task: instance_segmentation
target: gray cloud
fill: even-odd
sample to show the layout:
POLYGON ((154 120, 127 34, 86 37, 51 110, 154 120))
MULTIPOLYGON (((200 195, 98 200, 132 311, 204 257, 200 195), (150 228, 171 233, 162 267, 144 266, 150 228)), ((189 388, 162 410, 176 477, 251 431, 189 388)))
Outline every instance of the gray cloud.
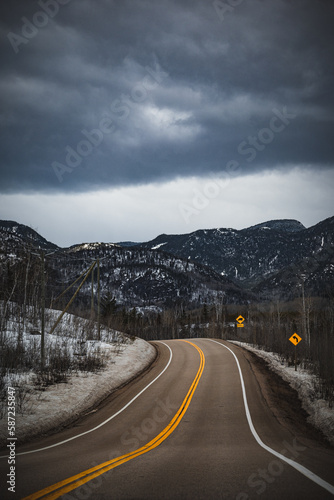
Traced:
POLYGON ((332 130, 333 126, 333 32, 334 6, 332 1, 289 1, 281 0, 242 2, 220 19, 211 1, 133 1, 43 0, 39 2, 23 0, 1 6, 1 35, 2 79, 0 84, 1 108, 1 188, 3 192, 40 191, 87 191, 102 187, 127 185, 223 171, 229 160, 236 160, 243 166, 240 175, 265 169, 307 164, 319 168, 333 166, 332 130), (284 108, 295 116, 281 132, 263 132, 256 155, 252 161, 248 161, 252 155, 238 152, 241 143, 254 136, 259 142, 259 133, 270 126, 274 108, 282 113, 284 108))

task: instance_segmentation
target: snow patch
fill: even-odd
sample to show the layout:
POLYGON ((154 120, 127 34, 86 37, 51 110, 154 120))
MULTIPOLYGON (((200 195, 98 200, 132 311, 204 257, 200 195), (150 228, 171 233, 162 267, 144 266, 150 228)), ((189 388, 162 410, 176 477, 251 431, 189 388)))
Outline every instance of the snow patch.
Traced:
POLYGON ((167 242, 163 242, 165 243, 161 243, 155 246, 151 247, 151 250, 155 250, 158 249, 162 246, 167 244, 167 242))
MULTIPOLYGON (((133 340, 119 332, 101 326, 101 341, 91 340, 84 342, 88 351, 98 353, 104 362, 104 368, 96 372, 79 371, 73 372, 67 376, 67 383, 63 382, 49 386, 42 391, 35 385, 36 375, 33 371, 21 373, 9 373, 3 378, 6 386, 20 385, 27 388, 23 412, 17 406, 16 421, 16 436, 19 442, 31 437, 36 437, 72 421, 92 408, 118 388, 123 385, 143 371, 155 358, 155 350, 153 346, 142 339, 137 338, 133 340)), ((63 318, 59 328, 62 334, 54 335, 46 334, 46 346, 66 343, 70 356, 80 356, 80 347, 82 343, 77 335, 88 321, 70 314, 66 313, 63 318)), ((23 335, 23 343, 26 347, 32 342, 40 342, 40 335, 36 336, 28 333, 32 326, 28 320, 23 335)), ((1 418, 0 423, 0 447, 4 446, 8 436, 6 418, 1 418)), ((17 323, 13 319, 7 322, 6 337, 16 339, 17 323)), ((46 313, 47 325, 55 320, 59 312, 47 309, 46 313)), ((18 389, 17 398, 21 397, 18 389)))

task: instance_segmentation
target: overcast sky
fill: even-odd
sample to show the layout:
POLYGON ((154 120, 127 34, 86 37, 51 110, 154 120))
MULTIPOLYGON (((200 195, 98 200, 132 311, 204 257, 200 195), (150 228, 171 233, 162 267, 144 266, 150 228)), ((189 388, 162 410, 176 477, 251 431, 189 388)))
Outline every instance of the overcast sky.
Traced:
POLYGON ((271 219, 286 218, 298 219, 307 227, 333 215, 334 173, 333 119, 334 57, 334 2, 330 0, 229 0, 224 1, 168 0, 39 0, 14 0, 0 6, 1 52, 0 110, 1 154, 0 218, 13 220, 32 226, 51 241, 63 246, 83 241, 144 241, 162 233, 181 233, 200 228, 229 227, 239 229, 271 219))

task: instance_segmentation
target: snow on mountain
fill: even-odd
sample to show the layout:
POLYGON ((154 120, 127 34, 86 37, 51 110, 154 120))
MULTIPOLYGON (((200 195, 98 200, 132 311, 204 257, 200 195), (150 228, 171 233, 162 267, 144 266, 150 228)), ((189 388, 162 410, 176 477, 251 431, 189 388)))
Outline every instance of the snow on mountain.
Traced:
POLYGON ((166 245, 167 242, 162 242, 164 243, 159 243, 158 245, 154 246, 150 249, 155 250, 156 250, 165 245, 166 245))
MULTIPOLYGON (((262 281, 274 276, 293 265, 302 270, 304 266, 297 264, 311 258, 325 262, 331 262, 334 246, 334 216, 312 227, 307 229, 299 222, 295 220, 277 220, 265 222, 252 227, 240 230, 220 228, 208 230, 198 230, 189 234, 173 235, 164 234, 148 242, 140 244, 145 248, 159 248, 163 243, 163 250, 177 256, 203 264, 228 277, 237 284, 249 289, 256 287, 256 294, 260 291, 262 281)), ((313 275, 313 280, 318 282, 316 287, 318 291, 323 273, 317 277, 313 275)), ((267 295, 274 291, 267 287, 267 295)))
POLYGON ((77 252, 83 250, 96 250, 102 247, 102 246, 111 248, 116 247, 120 247, 120 245, 112 243, 106 243, 96 242, 94 243, 84 243, 77 245, 71 246, 69 250, 72 252, 77 252))
POLYGON ((36 249, 47 250, 54 250, 58 248, 58 246, 48 241, 39 234, 33 229, 25 225, 13 221, 1 220, 0 223, 0 229, 1 245, 2 249, 7 248, 15 247, 18 245, 30 245, 36 249))
MULTIPOLYGON (((284 300, 297 294, 296 288, 292 284, 301 280, 304 274, 307 289, 309 294, 321 294, 324 289, 328 292, 333 286, 332 265, 334 261, 334 216, 306 229, 300 222, 293 220, 283 220, 269 221, 241 230, 221 228, 198 230, 188 234, 172 235, 162 234, 153 240, 133 246, 110 243, 85 243, 62 249, 49 242, 32 229, 12 221, 0 221, 0 263, 3 267, 2 280, 3 290, 11 272, 24 261, 23 254, 32 250, 53 250, 54 254, 46 259, 46 267, 53 280, 53 294, 63 290, 72 277, 79 276, 98 257, 101 261, 101 292, 114 294, 118 302, 126 307, 168 307, 180 303, 194 308, 205 302, 212 303, 223 296, 225 303, 244 303, 255 298, 262 300, 277 298, 284 300), (13 266, 9 272, 8 261, 13 266)), ((88 280, 82 289, 89 304, 90 286, 88 280)))
MULTIPOLYGON (((246 303, 251 297, 249 293, 242 290, 228 278, 199 263, 190 262, 186 259, 155 250, 138 247, 124 247, 111 243, 84 243, 67 248, 56 248, 45 258, 46 282, 46 297, 48 302, 59 295, 96 260, 100 260, 100 285, 101 295, 112 294, 116 299, 118 305, 126 308, 141 307, 151 307, 168 308, 179 304, 192 308, 197 307, 205 302, 212 304, 223 300, 227 303, 246 303)), ((41 276, 41 258, 35 255, 35 247, 27 245, 24 232, 8 246, 8 235, 13 235, 7 230, 0 230, 0 266, 1 270, 0 281, 2 288, 0 299, 13 293, 13 300, 24 301, 25 277, 28 272, 28 288, 39 287, 41 276), (13 285, 13 280, 21 280, 20 286, 13 285)), ((86 280, 80 292, 81 302, 84 307, 89 307, 91 294, 91 280, 86 280)), ((41 247, 42 237, 35 236, 37 248, 41 247)), ((71 290, 64 295, 64 299, 69 300, 73 292, 71 290)))

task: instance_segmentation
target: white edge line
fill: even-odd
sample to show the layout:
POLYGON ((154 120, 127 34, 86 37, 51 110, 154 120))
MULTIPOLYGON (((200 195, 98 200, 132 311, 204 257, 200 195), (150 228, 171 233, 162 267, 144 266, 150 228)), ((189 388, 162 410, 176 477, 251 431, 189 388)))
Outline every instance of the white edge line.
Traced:
MULTIPOLYGON (((117 412, 101 423, 97 426, 89 430, 67 439, 49 446, 48 446, 34 450, 18 453, 16 453, 16 456, 20 455, 24 455, 38 452, 46 450, 61 445, 78 438, 90 433, 98 429, 110 421, 117 416, 133 403, 137 398, 157 380, 158 380, 161 375, 166 371, 170 364, 172 359, 172 350, 168 345, 161 341, 158 341, 164 344, 168 348, 170 352, 170 356, 168 362, 165 367, 157 377, 152 381, 144 388, 133 398, 122 408, 117 412)), ((0 456, 0 458, 8 458, 8 456, 0 456)))
POLYGON ((285 462, 305 476, 320 486, 328 491, 332 494, 334 494, 334 486, 322 479, 311 471, 294 461, 277 452, 263 443, 256 431, 253 424, 248 406, 246 393, 244 381, 240 365, 238 360, 234 352, 228 347, 221 343, 211 339, 206 339, 218 344, 223 347, 229 350, 235 358, 239 372, 241 382, 243 398, 247 418, 250 429, 254 437, 260 446, 273 455, 285 462))

